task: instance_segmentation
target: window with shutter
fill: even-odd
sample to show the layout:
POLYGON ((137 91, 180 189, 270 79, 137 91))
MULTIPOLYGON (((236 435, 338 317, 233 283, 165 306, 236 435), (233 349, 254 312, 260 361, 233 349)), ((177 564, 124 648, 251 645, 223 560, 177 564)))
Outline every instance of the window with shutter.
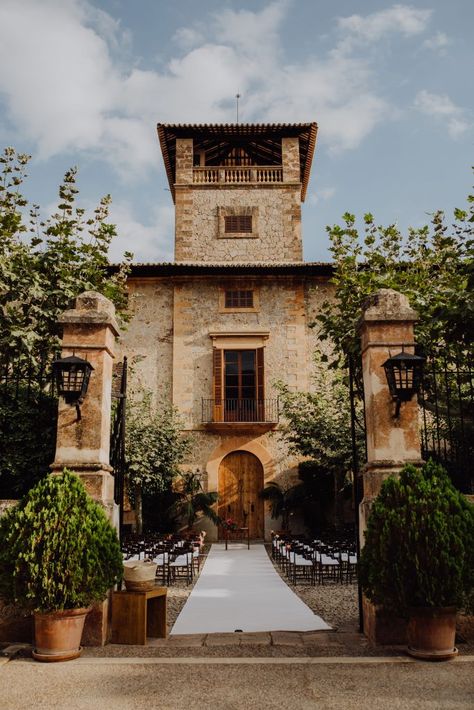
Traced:
POLYGON ((213 383, 214 405, 214 421, 218 422, 223 420, 223 368, 222 364, 223 358, 223 351, 220 349, 214 348, 213 353, 213 383))
POLYGON ((252 215, 227 215, 224 217, 225 225, 225 234, 234 233, 252 233, 252 215))
POLYGON ((215 348, 213 352, 214 408, 214 421, 239 422, 247 422, 264 421, 264 348, 258 348, 254 350, 223 350, 215 348))

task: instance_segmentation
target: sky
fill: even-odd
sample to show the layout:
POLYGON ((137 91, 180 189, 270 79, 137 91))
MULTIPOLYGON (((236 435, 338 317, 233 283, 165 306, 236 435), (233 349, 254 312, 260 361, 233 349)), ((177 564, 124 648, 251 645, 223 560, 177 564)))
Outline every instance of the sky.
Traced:
POLYGON ((472 183, 474 125, 473 84, 474 0, 416 0, 407 4, 373 0, 61 0, 0 0, 0 147, 9 146, 32 155, 25 192, 29 200, 53 212, 62 175, 70 166, 77 166, 81 205, 92 209, 104 193, 113 195, 111 215, 120 233, 111 248, 110 258, 117 262, 125 250, 133 251, 136 261, 159 262, 173 260, 174 213, 156 133, 156 123, 235 122, 235 94, 240 92, 239 122, 318 122, 319 134, 303 216, 304 259, 311 262, 331 260, 326 225, 338 224, 346 210, 361 217, 370 210, 379 224, 397 223, 403 231, 425 224, 433 210, 463 207, 472 183))

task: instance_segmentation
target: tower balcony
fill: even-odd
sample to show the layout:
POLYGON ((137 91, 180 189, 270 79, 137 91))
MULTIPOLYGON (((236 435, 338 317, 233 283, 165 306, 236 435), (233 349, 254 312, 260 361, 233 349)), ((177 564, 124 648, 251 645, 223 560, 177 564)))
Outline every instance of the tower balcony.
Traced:
POLYGON ((256 399, 241 398, 237 399, 202 399, 202 421, 207 429, 224 432, 249 431, 262 433, 276 428, 279 420, 279 406, 278 399, 256 399))
POLYGON ((226 167, 215 166, 211 167, 193 167, 193 183, 205 185, 216 184, 268 184, 283 183, 283 166, 264 166, 226 167))

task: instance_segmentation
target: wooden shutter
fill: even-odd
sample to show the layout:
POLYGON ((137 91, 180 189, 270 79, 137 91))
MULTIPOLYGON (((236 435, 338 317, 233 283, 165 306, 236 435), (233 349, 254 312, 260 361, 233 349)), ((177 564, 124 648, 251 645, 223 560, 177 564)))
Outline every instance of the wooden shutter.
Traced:
POLYGON ((223 413, 224 409, 223 404, 224 404, 223 399, 224 394, 223 389, 223 350, 214 347, 213 352, 213 374, 214 420, 216 422, 223 421, 223 413))
POLYGON ((258 418, 261 422, 265 421, 264 400, 265 396, 264 385, 264 348, 256 348, 256 359, 257 383, 256 390, 257 396, 258 418))

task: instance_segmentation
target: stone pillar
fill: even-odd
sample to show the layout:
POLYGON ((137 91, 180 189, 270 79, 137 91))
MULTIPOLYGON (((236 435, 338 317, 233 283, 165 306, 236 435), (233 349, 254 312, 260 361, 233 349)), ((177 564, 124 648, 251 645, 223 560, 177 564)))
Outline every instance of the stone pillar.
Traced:
POLYGON ((300 170, 300 162, 299 139, 298 137, 287 137, 282 139, 282 154, 283 176, 283 182, 301 183, 300 170))
POLYGON ((176 184, 192 184, 193 180, 193 139, 176 139, 176 173, 175 180, 176 184))
MULTIPOLYGON (((76 408, 59 399, 56 453, 54 462, 51 466, 52 472, 60 472, 66 467, 78 475, 92 498, 104 507, 110 520, 118 526, 118 511, 114 501, 114 479, 109 461, 112 371, 114 357, 115 339, 119 332, 115 317, 115 306, 101 294, 90 291, 77 296, 75 309, 66 311, 59 320, 63 327, 62 357, 74 355, 88 360, 94 368, 91 374, 87 393, 81 408, 81 420, 77 419, 76 408)), ((84 645, 103 645, 108 639, 108 601, 95 606, 87 619, 83 639, 84 645)))
MULTIPOLYGON (((372 504, 380 491, 382 483, 388 476, 397 474, 406 463, 422 464, 417 400, 415 395, 411 401, 402 404, 398 418, 394 417, 395 405, 390 394, 384 370, 382 366, 387 358, 400 352, 403 345, 406 352, 413 352, 414 340, 414 324, 418 317, 404 295, 389 289, 382 289, 367 300, 360 323, 367 446, 367 462, 363 474, 363 484, 364 496, 359 508, 360 542, 362 547, 364 543, 364 533, 372 504)), ((364 630, 372 641, 380 643, 404 643, 405 630, 403 621, 384 616, 383 612, 364 600, 364 630)))

